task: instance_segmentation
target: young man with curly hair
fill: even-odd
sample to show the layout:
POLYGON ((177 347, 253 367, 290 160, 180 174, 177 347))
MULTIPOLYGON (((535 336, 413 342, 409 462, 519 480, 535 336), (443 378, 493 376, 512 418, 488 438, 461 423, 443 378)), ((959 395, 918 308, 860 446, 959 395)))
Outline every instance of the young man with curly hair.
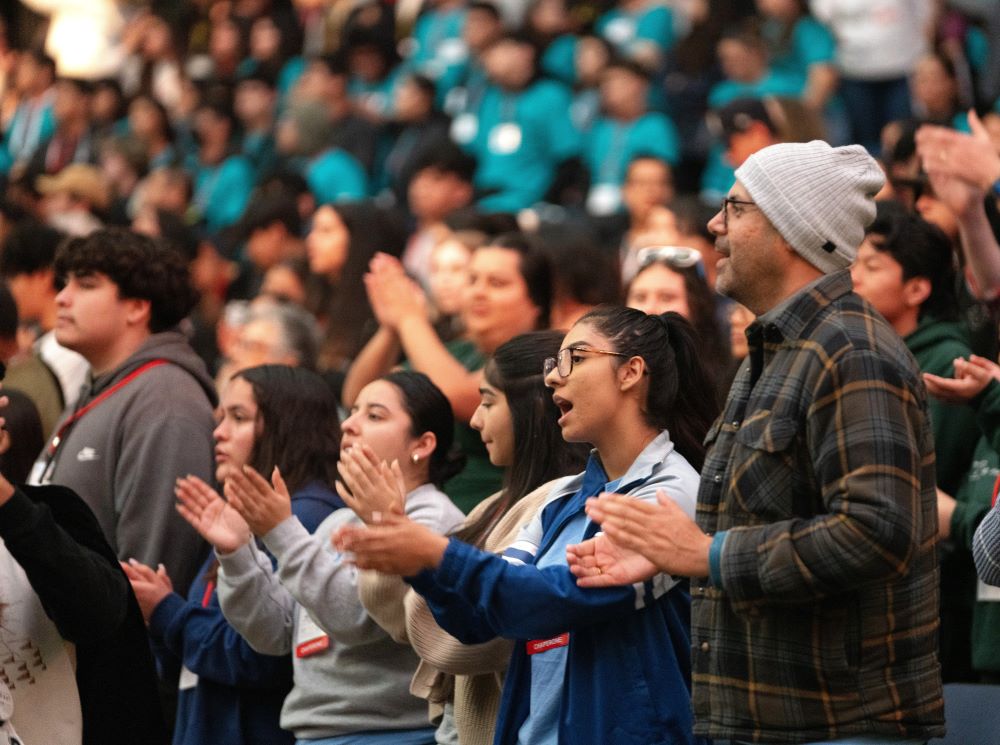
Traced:
POLYGON ((55 271, 63 286, 57 297, 56 337, 59 343, 82 354, 91 365, 91 377, 75 409, 65 413, 35 466, 32 482, 65 485, 78 493, 94 512, 106 538, 121 559, 134 558, 152 567, 162 563, 182 593, 197 571, 203 554, 201 540, 174 511, 174 479, 191 473, 210 481, 213 472, 212 413, 216 400, 212 379, 178 327, 196 300, 183 257, 167 246, 124 229, 107 229, 65 243, 56 254, 55 271))

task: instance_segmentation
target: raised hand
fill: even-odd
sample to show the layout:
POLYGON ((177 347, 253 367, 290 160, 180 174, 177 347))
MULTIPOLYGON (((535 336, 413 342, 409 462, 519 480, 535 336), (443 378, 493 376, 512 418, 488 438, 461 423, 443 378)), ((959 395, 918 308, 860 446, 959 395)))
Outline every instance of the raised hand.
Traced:
POLYGON ((377 456, 370 446, 363 443, 350 448, 343 453, 338 463, 338 471, 342 480, 337 482, 337 489, 345 503, 366 523, 372 524, 372 513, 390 513, 403 515, 406 491, 404 478, 397 460, 390 466, 377 456))
POLYGON ((603 532, 585 542, 567 547, 567 559, 570 570, 577 578, 577 584, 581 587, 593 588, 626 585, 644 581, 656 575, 660 570, 654 564, 637 552, 622 548, 611 541, 603 532))
POLYGON ((252 536, 250 529, 245 520, 210 487, 198 477, 190 475, 184 478, 178 479, 175 485, 175 494, 178 500, 176 507, 178 511, 206 541, 221 553, 232 553, 250 541, 252 536))
POLYGON ((988 359, 975 355, 970 355, 969 359, 955 358, 954 363, 954 378, 946 378, 928 373, 922 374, 929 394, 947 403, 958 404, 968 403, 985 389, 993 379, 1000 380, 1000 366, 988 359))
POLYGON ((150 567, 134 559, 119 563, 129 580, 145 621, 148 624, 155 609, 163 599, 173 592, 172 582, 163 564, 159 565, 156 572, 150 567))
POLYGON ((291 496, 278 468, 274 467, 271 484, 250 466, 243 466, 242 471, 231 475, 227 480, 225 487, 226 496, 232 506, 246 522, 255 535, 263 536, 283 521, 292 516, 291 496))
POLYGON ((381 520, 368 526, 350 525, 341 528, 330 539, 335 548, 342 553, 353 553, 353 562, 358 568, 374 570, 386 574, 402 576, 413 576, 425 569, 434 569, 440 564, 448 545, 448 539, 411 520, 403 515, 389 513, 379 516, 381 520))

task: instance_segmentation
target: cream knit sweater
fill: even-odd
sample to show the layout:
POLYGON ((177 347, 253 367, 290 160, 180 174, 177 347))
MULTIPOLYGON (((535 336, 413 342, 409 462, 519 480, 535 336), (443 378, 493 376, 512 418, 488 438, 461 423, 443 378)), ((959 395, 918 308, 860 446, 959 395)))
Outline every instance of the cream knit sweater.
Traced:
MULTIPOLYGON (((359 592, 362 603, 372 618, 399 643, 410 644, 421 658, 409 690, 415 695, 428 700, 432 722, 440 713, 441 706, 453 696, 455 722, 461 745, 488 745, 492 744, 505 672, 513 649, 513 642, 502 638, 476 645, 465 645, 440 628, 436 623, 424 600, 399 578, 366 571, 359 576, 359 592)), ((543 506, 554 482, 548 482, 525 496, 497 521, 485 539, 483 549, 498 554, 513 542, 521 529, 543 506)), ((468 516, 466 524, 474 523, 500 496, 498 492, 480 503, 468 516)))

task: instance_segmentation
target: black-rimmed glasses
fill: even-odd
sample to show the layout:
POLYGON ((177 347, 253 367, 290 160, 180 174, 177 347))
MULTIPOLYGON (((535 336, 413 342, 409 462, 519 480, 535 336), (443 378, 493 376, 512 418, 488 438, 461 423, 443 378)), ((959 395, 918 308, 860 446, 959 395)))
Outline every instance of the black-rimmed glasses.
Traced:
POLYGON ((560 377, 566 378, 571 374, 573 367, 573 354, 576 353, 584 352, 623 357, 628 357, 629 355, 622 353, 611 351, 601 350, 584 347, 568 347, 559 350, 556 356, 546 358, 543 363, 543 376, 547 377, 553 370, 557 371, 560 377))
POLYGON ((726 197, 722 200, 721 211, 723 215, 724 228, 728 229, 728 208, 730 204, 744 206, 756 206, 756 202, 730 197, 726 197))

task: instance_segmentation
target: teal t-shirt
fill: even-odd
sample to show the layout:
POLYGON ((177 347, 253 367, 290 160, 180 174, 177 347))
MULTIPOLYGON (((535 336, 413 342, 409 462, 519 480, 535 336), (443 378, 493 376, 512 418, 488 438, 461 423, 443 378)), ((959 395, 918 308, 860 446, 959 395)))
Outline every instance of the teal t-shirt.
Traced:
POLYGON ((192 169, 194 176, 194 194, 193 203, 203 218, 209 231, 213 232, 234 224, 242 215, 253 189, 255 176, 252 165, 244 156, 235 155, 227 158, 218 165, 205 165, 196 161, 192 169))
POLYGON ((316 156, 306 167, 304 174, 311 191, 319 204, 362 199, 368 194, 368 180, 364 170, 355 158, 343 150, 332 148, 316 156))
POLYGON ((799 94, 805 89, 810 67, 815 64, 835 64, 836 41, 831 32, 824 26, 810 16, 803 16, 795 22, 790 34, 786 34, 786 26, 772 19, 763 24, 762 31, 770 51, 770 65, 773 73, 800 81, 799 94))
POLYGON ((579 154, 582 142, 580 134, 573 125, 570 117, 571 95, 564 86, 549 80, 539 80, 523 91, 509 92, 492 85, 486 89, 479 107, 475 135, 467 147, 477 157, 476 187, 493 193, 479 201, 480 208, 489 211, 516 211, 529 207, 544 197, 552 182, 557 165, 568 158, 579 154))
POLYGON ((631 57, 642 44, 654 44, 660 52, 668 51, 675 43, 673 12, 668 6, 652 3, 636 12, 626 12, 616 7, 602 15, 595 25, 596 32, 614 46, 617 51, 631 57))

